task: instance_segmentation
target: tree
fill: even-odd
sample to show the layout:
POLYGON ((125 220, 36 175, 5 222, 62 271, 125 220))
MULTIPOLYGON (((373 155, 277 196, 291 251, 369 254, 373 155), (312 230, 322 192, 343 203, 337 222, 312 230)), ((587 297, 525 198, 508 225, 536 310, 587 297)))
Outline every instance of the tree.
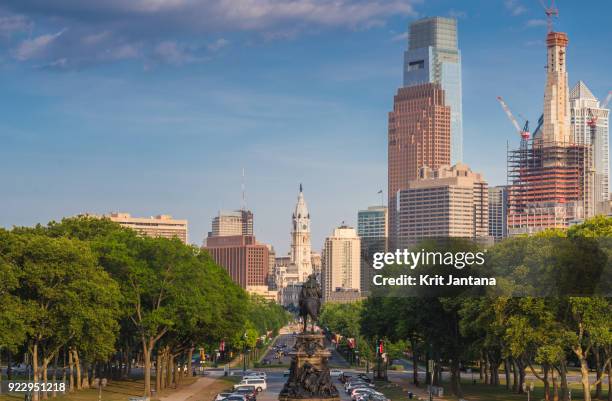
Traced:
POLYGON ((23 314, 26 326, 28 350, 31 356, 35 383, 41 375, 43 381, 47 382, 47 367, 62 348, 74 340, 89 344, 104 340, 111 345, 106 348, 107 354, 111 352, 117 329, 118 302, 119 293, 117 284, 98 266, 87 244, 80 241, 63 238, 52 238, 34 233, 23 232, 11 235, 10 245, 2 248, 4 259, 19 269, 18 284, 13 290, 23 303, 23 314), (99 332, 107 335, 103 340, 95 334, 99 332))

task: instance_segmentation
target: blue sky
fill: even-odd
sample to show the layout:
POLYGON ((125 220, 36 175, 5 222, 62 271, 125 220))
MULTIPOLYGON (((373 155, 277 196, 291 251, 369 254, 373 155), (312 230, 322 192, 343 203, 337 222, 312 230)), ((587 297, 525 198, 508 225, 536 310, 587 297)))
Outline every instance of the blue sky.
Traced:
MULTIPOLYGON (((515 147, 519 140, 495 99, 501 94, 514 111, 535 120, 540 113, 543 98, 545 57, 543 9, 537 0, 441 1, 285 0, 109 0, 104 2, 73 0, 3 0, 0 6, 0 168, 2 173, 1 226, 30 225, 84 212, 126 211, 139 216, 167 213, 190 220, 190 242, 201 243, 217 210, 241 207, 241 170, 246 169, 247 204, 254 212, 257 239, 273 244, 281 254, 288 250, 291 213, 301 181, 312 216, 313 249, 321 249, 324 237, 343 221, 355 225, 357 210, 381 202, 377 190, 386 188, 386 157, 387 115, 400 82, 407 24, 418 17, 437 15, 458 17, 463 64, 464 160, 474 169, 483 173, 491 185, 504 184, 506 140, 515 147)), ((605 1, 580 2, 561 0, 556 29, 569 33, 568 65, 571 85, 581 78, 600 99, 612 88, 612 3, 605 1)))

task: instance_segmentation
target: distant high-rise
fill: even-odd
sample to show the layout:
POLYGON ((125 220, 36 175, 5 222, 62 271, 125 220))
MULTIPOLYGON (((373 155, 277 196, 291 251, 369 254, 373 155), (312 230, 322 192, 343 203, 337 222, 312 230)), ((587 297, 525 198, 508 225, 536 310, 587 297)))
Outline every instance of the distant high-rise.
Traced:
POLYGON ((306 280, 309 275, 313 273, 311 255, 310 219, 310 215, 303 194, 302 186, 300 183, 298 198, 292 218, 292 230, 291 234, 292 238, 290 251, 291 263, 296 269, 298 274, 298 280, 302 282, 306 280))
POLYGON ((409 46, 404 55, 404 77, 403 82, 405 87, 429 83, 438 83, 445 92, 445 105, 450 106, 451 116, 451 145, 450 150, 451 164, 462 162, 463 152, 462 97, 461 56, 458 45, 457 19, 438 17, 431 17, 418 20, 410 24, 409 33, 409 46))
POLYGON ((333 301, 335 293, 341 294, 341 297, 346 300, 346 294, 359 295, 360 281, 360 239, 354 228, 343 225, 333 230, 332 235, 326 238, 322 256, 322 269, 321 278, 324 302, 333 301))
POLYGON ((592 146, 593 184, 593 206, 595 214, 607 214, 609 194, 609 177, 610 173, 609 158, 609 109, 601 108, 598 100, 592 93, 583 81, 579 81, 570 93, 571 132, 573 143, 592 146), (589 126, 589 122, 594 122, 593 126, 589 126))
POLYGON ((401 190, 399 194, 399 210, 398 243, 403 246, 410 246, 426 238, 444 238, 453 237, 484 240, 488 238, 488 194, 487 183, 480 174, 473 172, 465 164, 459 164, 451 167, 444 166, 436 170, 432 170, 426 167, 422 168, 419 178, 410 182, 407 189, 401 190))
MULTIPOLYGON (((566 33, 550 31, 546 38, 547 51, 546 82, 544 96, 544 110, 541 129, 537 129, 533 140, 515 150, 509 150, 507 155, 508 193, 508 236, 528 234, 551 228, 567 228, 572 222, 579 221, 592 216, 595 212, 594 197, 594 178, 593 149, 581 137, 580 127, 571 128, 570 98, 568 89, 567 60, 567 50, 568 38, 566 33)), ((574 97, 586 97, 586 88, 579 85, 574 97)), ((579 105, 581 101, 575 101, 574 106, 579 105)), ((581 112, 588 114, 588 109, 581 112)))
POLYGON ((489 236, 493 237, 495 241, 500 241, 507 236, 508 190, 506 186, 489 187, 488 203, 489 225, 489 236))
POLYGON ((218 215, 213 218, 212 225, 212 232, 208 235, 212 237, 222 236, 253 235, 253 213, 248 210, 239 210, 235 211, 219 211, 218 215))
POLYGON ((372 206, 364 210, 358 210, 358 223, 357 230, 358 234, 361 239, 361 258, 360 289, 364 295, 369 294, 370 286, 375 271, 372 266, 372 262, 373 254, 379 252, 385 252, 387 248, 388 230, 388 209, 384 206, 372 206))
POLYGON ((570 132, 570 119, 569 100, 568 77, 566 67, 566 56, 568 40, 567 34, 562 32, 549 32, 547 36, 547 67, 546 82, 544 98, 544 116, 542 132, 542 139, 545 146, 567 146, 572 142, 570 132))
POLYGON ((127 213, 120 213, 114 212, 104 216, 126 228, 131 228, 141 235, 152 237, 179 238, 182 242, 187 243, 188 238, 187 234, 188 226, 187 220, 180 220, 174 219, 169 215, 160 215, 148 218, 134 217, 127 213))
POLYGON ((388 173, 389 237, 393 244, 397 228, 396 212, 398 191, 408 188, 409 182, 417 178, 419 169, 425 166, 434 169, 450 164, 451 111, 444 101, 444 93, 439 84, 429 83, 413 86, 399 89, 394 99, 393 111, 389 113, 388 130, 388 173))
POLYGON ((239 285, 244 289, 251 291, 259 291, 265 287, 267 291, 270 260, 270 251, 267 245, 257 242, 254 236, 250 235, 237 235, 235 236, 218 236, 208 237, 204 248, 208 251, 217 264, 225 268, 235 283, 239 285))

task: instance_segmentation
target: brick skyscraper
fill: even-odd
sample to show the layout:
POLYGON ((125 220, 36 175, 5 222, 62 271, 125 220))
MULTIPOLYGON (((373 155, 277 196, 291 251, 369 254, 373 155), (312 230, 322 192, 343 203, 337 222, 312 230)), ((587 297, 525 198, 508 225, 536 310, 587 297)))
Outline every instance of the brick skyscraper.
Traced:
POLYGON ((437 169, 443 165, 450 165, 451 119, 451 108, 445 104, 445 94, 439 84, 429 83, 407 87, 400 88, 394 98, 393 111, 389 113, 388 130, 388 165, 389 231, 392 247, 397 231, 397 202, 396 198, 398 191, 408 188, 409 181, 417 179, 420 167, 426 166, 432 169, 437 169))

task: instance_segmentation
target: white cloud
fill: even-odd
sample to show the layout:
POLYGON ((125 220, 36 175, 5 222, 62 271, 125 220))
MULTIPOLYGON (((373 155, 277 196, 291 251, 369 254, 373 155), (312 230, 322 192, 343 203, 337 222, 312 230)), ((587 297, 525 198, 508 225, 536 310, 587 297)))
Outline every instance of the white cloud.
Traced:
POLYGON ((163 41, 158 44, 154 49, 154 53, 157 58, 166 63, 176 65, 181 65, 189 62, 194 61, 194 57, 188 53, 188 52, 185 48, 174 41, 163 41))
POLYGON ((547 25, 547 21, 542 19, 531 19, 527 21, 526 26, 529 27, 536 27, 545 26, 547 25))
POLYGON ((403 32, 405 33, 396 34, 398 35, 393 36, 391 40, 394 41, 407 41, 409 36, 408 32, 403 32))
POLYGON ((65 29, 62 30, 56 33, 52 34, 48 34, 42 35, 32 39, 24 40, 18 47, 15 52, 15 58, 21 61, 24 61, 39 57, 44 53, 47 47, 51 44, 65 32, 65 29))
POLYGON ((510 12, 513 16, 517 16, 522 14, 526 12, 528 10, 517 0, 505 0, 504 3, 505 6, 510 12))
POLYGON ((223 38, 219 38, 214 42, 208 45, 207 48, 211 51, 217 51, 226 46, 229 45, 229 41, 223 38))

